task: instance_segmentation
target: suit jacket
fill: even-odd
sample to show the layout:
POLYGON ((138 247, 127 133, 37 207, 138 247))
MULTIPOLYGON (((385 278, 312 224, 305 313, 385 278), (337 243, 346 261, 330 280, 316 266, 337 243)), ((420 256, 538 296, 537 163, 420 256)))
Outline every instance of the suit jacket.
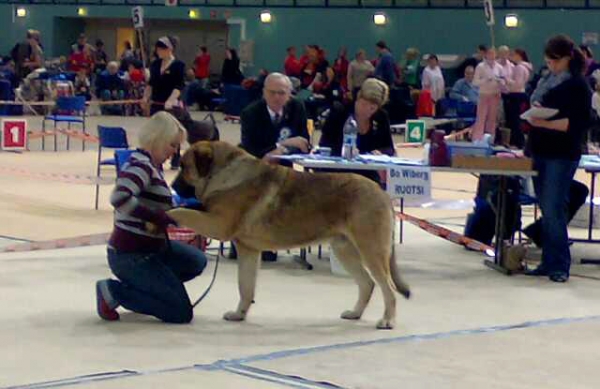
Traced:
POLYGON ((307 120, 306 111, 303 103, 297 100, 292 98, 284 108, 283 116, 278 125, 273 124, 267 108, 266 100, 262 99, 251 104, 242 111, 241 116, 241 147, 251 154, 258 158, 262 158, 266 154, 275 149, 277 143, 289 138, 300 136, 310 140, 307 128, 307 120))

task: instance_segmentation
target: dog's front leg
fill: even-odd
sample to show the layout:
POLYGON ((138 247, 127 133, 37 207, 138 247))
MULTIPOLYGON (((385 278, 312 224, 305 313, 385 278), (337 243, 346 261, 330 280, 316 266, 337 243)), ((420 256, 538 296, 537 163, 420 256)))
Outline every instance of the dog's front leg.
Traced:
POLYGON ((230 321, 240 321, 244 320, 246 316, 254 298, 257 274, 260 263, 260 252, 246 247, 244 245, 237 243, 238 257, 238 282, 240 298, 237 310, 228 312, 224 314, 224 319, 230 321))
POLYGON ((221 218, 208 212, 204 212, 185 208, 176 208, 168 211, 169 216, 173 218, 181 226, 185 226, 193 230, 200 235, 223 241, 229 241, 231 238, 231 229, 222 221, 227 218, 221 218))

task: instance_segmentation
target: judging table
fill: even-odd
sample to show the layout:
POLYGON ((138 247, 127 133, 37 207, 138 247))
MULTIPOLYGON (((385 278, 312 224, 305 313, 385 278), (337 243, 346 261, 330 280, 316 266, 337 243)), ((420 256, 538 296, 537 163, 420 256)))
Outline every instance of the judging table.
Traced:
MULTIPOLYGON (((393 167, 417 167, 417 166, 429 168, 431 172, 438 172, 472 174, 479 175, 491 175, 499 177, 498 205, 499 217, 496 218, 495 233, 494 261, 485 259, 484 264, 493 269, 508 275, 512 273, 504 265, 504 246, 500 232, 504 230, 506 221, 506 211, 508 188, 508 177, 532 177, 538 174, 534 171, 518 171, 475 169, 469 169, 446 167, 432 167, 426 166, 416 161, 406 160, 399 158, 394 158, 390 160, 398 163, 369 161, 347 161, 339 158, 299 155, 285 158, 292 161, 294 170, 302 172, 308 170, 365 171, 386 171, 393 167)), ((400 201, 400 211, 404 214, 404 198, 398 197, 400 201)))
MULTIPOLYGON (((600 156, 583 156, 580 164, 580 168, 590 175, 590 202, 588 218, 588 233, 586 239, 571 239, 572 241, 582 243, 592 243, 596 244, 600 243, 600 239, 594 239, 593 235, 594 219, 594 213, 596 205, 594 201, 595 197, 595 187, 597 174, 600 173, 600 156)), ((582 264, 600 264, 600 259, 595 259, 583 258, 581 261, 582 264)))

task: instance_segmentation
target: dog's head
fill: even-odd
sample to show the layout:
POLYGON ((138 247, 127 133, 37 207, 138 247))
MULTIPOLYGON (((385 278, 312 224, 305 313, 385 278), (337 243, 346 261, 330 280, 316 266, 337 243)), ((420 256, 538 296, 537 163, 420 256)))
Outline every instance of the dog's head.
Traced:
POLYGON ((225 142, 217 141, 202 141, 193 144, 183 155, 181 161, 181 169, 172 186, 175 191, 182 197, 200 197, 204 192, 211 178, 228 165, 232 161, 236 158, 244 155, 244 152, 236 147, 225 142))

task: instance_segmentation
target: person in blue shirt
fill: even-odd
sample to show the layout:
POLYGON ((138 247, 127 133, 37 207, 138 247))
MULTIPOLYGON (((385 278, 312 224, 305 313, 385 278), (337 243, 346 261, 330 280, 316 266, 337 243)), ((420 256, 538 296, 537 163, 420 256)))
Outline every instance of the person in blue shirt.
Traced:
POLYGON ((473 84, 475 69, 471 66, 466 66, 464 74, 464 78, 458 80, 454 85, 450 93, 450 98, 457 101, 464 102, 469 102, 477 104, 479 99, 479 91, 478 87, 473 84))
POLYGON ((379 58, 374 74, 375 77, 385 82, 389 86, 393 86, 396 80, 395 61, 389 49, 384 41, 380 41, 376 44, 376 48, 379 55, 379 58))

